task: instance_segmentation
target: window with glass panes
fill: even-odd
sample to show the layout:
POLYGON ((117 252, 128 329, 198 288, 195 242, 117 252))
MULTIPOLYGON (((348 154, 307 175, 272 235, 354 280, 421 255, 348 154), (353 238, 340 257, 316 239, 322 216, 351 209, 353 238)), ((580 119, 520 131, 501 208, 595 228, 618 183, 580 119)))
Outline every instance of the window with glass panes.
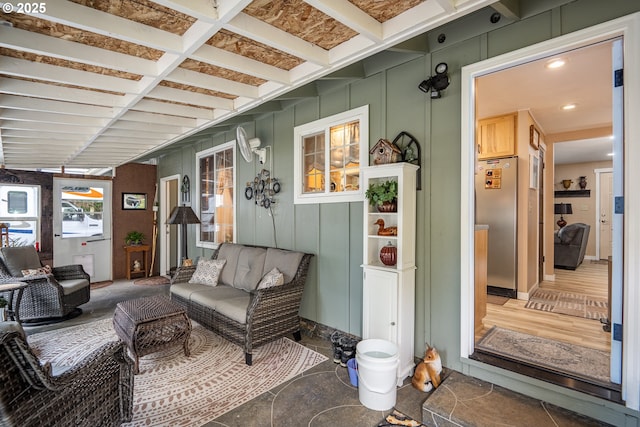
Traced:
POLYGON ((294 203, 316 203, 350 201, 359 201, 363 199, 363 192, 361 188, 361 167, 368 166, 368 106, 364 106, 299 126, 294 127, 294 173, 297 178, 294 184, 294 203))
POLYGON ((304 167, 304 193, 324 192, 325 180, 324 176, 325 166, 325 158, 324 133, 307 136, 303 139, 304 167))
POLYGON ((201 222, 198 242, 198 246, 214 247, 221 243, 234 241, 235 194, 234 179, 234 147, 232 142, 198 153, 199 199, 198 211, 201 222))

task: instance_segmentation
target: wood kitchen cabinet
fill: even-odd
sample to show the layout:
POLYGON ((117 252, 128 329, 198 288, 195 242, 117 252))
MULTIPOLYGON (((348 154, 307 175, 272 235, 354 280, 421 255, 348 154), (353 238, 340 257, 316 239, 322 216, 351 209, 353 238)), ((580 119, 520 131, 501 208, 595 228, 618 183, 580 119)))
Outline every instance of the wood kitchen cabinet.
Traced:
POLYGON ((478 159, 480 160, 512 156, 516 154, 516 127, 517 123, 516 114, 508 114, 479 120, 476 134, 477 138, 478 159))

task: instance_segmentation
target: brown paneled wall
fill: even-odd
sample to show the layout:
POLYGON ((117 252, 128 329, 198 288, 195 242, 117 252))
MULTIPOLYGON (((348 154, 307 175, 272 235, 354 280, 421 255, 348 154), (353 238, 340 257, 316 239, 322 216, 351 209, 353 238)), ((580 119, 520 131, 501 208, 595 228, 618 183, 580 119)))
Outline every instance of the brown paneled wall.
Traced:
MULTIPOLYGON (((154 202, 157 178, 156 165, 130 163, 116 168, 112 189, 113 199, 113 225, 112 229, 113 239, 113 279, 125 278, 127 270, 126 261, 126 255, 123 249, 126 234, 131 231, 141 231, 145 236, 144 243, 152 247, 154 214, 152 209, 154 202), (122 197, 123 193, 142 193, 147 195, 147 206, 145 210, 122 210, 122 197)), ((154 266, 154 275, 159 274, 158 261, 154 266)), ((150 250, 148 259, 151 263, 152 254, 150 250)))

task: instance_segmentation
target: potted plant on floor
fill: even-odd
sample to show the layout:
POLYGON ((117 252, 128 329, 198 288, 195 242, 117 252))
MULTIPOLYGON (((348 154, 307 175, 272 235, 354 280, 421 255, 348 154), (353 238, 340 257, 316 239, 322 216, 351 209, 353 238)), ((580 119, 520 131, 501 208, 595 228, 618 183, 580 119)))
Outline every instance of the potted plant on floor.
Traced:
POLYGON ((379 212, 397 212, 397 203, 398 185, 397 181, 388 180, 380 183, 372 183, 366 191, 364 196, 369 200, 369 204, 376 207, 379 212))
POLYGON ((129 231, 125 237, 125 244, 131 246, 141 245, 145 237, 143 233, 138 231, 129 231))

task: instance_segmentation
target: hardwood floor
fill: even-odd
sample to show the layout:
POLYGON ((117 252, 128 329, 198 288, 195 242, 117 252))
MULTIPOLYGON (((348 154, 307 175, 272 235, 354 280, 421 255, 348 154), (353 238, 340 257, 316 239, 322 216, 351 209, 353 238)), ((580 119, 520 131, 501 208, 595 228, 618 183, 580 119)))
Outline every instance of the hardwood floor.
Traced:
MULTIPOLYGON (((526 301, 510 299, 503 305, 487 303, 487 313, 483 321, 484 328, 476 335, 476 341, 482 337, 491 327, 495 325, 503 328, 601 350, 610 351, 610 333, 604 332, 601 321, 566 315, 546 312, 525 308, 526 301)), ((540 284, 540 288, 576 293, 581 293, 606 299, 608 293, 607 264, 595 261, 585 260, 575 271, 555 269, 556 281, 544 281, 540 284)))

